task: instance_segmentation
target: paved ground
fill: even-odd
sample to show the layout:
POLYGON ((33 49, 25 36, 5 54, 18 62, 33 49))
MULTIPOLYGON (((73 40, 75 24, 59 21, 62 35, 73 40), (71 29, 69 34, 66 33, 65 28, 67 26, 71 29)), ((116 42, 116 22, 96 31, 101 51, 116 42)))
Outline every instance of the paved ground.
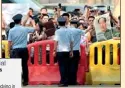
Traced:
MULTIPOLYGON (((81 88, 93 88, 91 87, 98 88, 121 88, 120 85, 107 86, 103 85, 99 86, 93 85, 94 86, 90 85, 79 85, 77 86, 68 86, 68 88, 78 88, 76 87, 81 88)), ((51 86, 43 85, 39 85, 37 86, 31 86, 21 87, 24 88, 53 88, 51 87, 56 88, 59 86, 55 85, 49 85, 51 86)), ((65 87, 60 87, 63 88, 65 87)))

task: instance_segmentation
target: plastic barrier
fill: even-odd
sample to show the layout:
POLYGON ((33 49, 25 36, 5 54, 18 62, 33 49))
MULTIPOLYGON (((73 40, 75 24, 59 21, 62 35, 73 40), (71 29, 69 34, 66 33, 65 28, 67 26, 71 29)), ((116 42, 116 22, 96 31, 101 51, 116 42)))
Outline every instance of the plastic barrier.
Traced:
POLYGON ((120 44, 120 40, 109 40, 107 41, 99 42, 95 43, 90 46, 90 65, 89 69, 91 74, 92 80, 92 84, 120 84, 120 68, 119 61, 120 61, 118 57, 118 44, 120 44), (110 52, 110 47, 111 43, 113 46, 113 64, 110 64, 110 59, 111 61, 110 55, 111 57, 110 52), (102 50, 103 52, 102 48, 105 44, 105 64, 102 64, 102 50), (95 53, 94 49, 96 46, 98 50, 97 54, 98 52, 97 64, 95 64, 95 59, 94 57, 95 53))
MULTIPOLYGON (((52 40, 44 40, 46 41, 41 41, 31 44, 28 45, 29 54, 29 56, 31 52, 31 48, 34 47, 34 64, 31 63, 31 57, 29 57, 28 65, 29 71, 29 84, 32 85, 44 84, 48 85, 53 84, 58 84, 60 80, 60 76, 58 64, 56 63, 54 63, 54 58, 53 54, 54 46, 54 41, 52 40), (48 46, 50 46, 50 64, 47 64, 46 59, 46 46, 50 45, 48 46), (43 47, 40 49, 42 49, 41 54, 42 52, 41 56, 42 60, 42 64, 39 64, 38 62, 39 56, 38 52, 39 46, 43 47)), ((84 84, 85 82, 85 76, 86 76, 85 72, 84 63, 82 63, 84 60, 84 58, 81 58, 78 70, 77 77, 77 82, 80 84, 84 84)))
POLYGON ((10 58, 9 52, 9 48, 8 41, 6 40, 2 40, 2 57, 6 58, 10 58))

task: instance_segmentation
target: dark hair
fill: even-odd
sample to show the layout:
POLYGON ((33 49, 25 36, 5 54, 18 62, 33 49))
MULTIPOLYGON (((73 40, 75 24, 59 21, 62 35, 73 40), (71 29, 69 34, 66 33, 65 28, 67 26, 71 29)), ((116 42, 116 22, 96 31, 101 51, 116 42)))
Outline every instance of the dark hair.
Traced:
POLYGON ((65 26, 66 22, 58 22, 59 24, 59 26, 65 26))
POLYGON ((62 16, 68 16, 69 19, 69 13, 63 13, 62 16))
POLYGON ((21 21, 21 19, 17 20, 14 20, 15 25, 16 24, 19 24, 21 21))
POLYGON ((49 15, 45 14, 44 15, 43 13, 42 18, 45 16, 48 16, 49 18, 49 15))
POLYGON ((37 23, 40 29, 39 36, 43 30, 43 24, 40 22, 37 23))
POLYGON ((33 11, 31 12, 33 12, 35 11, 31 8, 28 9, 33 11))
POLYGON ((14 21, 13 23, 12 21, 9 25, 10 28, 13 28, 15 25, 14 21))
POLYGON ((49 21, 51 21, 55 19, 53 18, 49 18, 48 22, 49 21))
POLYGON ((69 12, 67 13, 71 15, 72 18, 74 16, 73 12, 69 12))
POLYGON ((88 19, 92 18, 95 19, 95 17, 93 16, 89 16, 88 19))
POLYGON ((100 17, 98 20, 98 24, 101 18, 102 19, 103 18, 106 23, 106 18, 104 17, 100 17))
POLYGON ((118 20, 121 20, 121 16, 120 17, 119 15, 118 20))
POLYGON ((47 11, 47 8, 41 8, 40 11, 44 9, 47 11))

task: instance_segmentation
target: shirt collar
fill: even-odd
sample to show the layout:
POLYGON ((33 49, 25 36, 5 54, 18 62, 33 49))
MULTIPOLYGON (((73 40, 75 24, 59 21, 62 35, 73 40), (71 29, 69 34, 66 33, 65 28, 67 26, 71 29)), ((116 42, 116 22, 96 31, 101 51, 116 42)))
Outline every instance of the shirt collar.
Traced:
POLYGON ((15 27, 20 26, 22 26, 20 24, 16 24, 15 27))

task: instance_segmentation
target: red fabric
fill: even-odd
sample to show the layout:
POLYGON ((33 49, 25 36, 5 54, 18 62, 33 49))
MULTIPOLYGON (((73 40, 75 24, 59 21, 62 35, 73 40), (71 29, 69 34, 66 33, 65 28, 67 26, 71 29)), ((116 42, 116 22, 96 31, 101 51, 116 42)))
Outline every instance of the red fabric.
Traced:
POLYGON ((80 48, 81 46, 81 55, 80 64, 85 67, 85 71, 88 72, 89 70, 89 66, 88 62, 89 58, 88 59, 86 53, 85 49, 85 45, 81 45, 80 48))

